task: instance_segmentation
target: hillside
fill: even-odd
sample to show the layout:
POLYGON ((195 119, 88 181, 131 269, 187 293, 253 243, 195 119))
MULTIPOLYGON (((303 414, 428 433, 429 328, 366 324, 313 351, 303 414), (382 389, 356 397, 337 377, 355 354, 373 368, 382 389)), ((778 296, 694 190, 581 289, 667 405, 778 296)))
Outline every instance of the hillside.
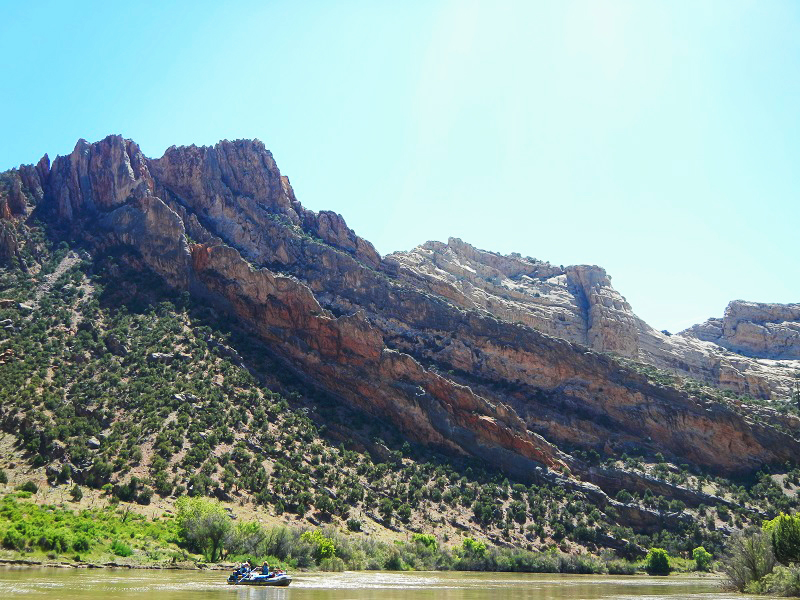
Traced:
MULTIPOLYGON (((80 141, 71 155, 6 172, 0 179, 0 319, 6 337, 0 344, 0 419, 18 446, 2 459, 15 484, 29 477, 63 486, 72 481, 96 489, 108 484, 122 501, 165 502, 183 493, 211 495, 270 519, 296 518, 393 537, 420 530, 451 538, 467 534, 501 544, 540 550, 557 543, 567 551, 610 549, 630 554, 657 541, 679 551, 701 542, 717 547, 722 535, 797 504, 800 418, 790 397, 799 362, 789 355, 737 354, 703 337, 657 333, 637 318, 599 267, 556 267, 540 261, 479 251, 457 240, 382 257, 335 213, 305 210, 260 141, 222 142, 213 148, 171 147, 161 159, 147 159, 132 141, 114 135, 94 144, 80 141)), ((782 332, 794 330, 790 314, 782 332)))

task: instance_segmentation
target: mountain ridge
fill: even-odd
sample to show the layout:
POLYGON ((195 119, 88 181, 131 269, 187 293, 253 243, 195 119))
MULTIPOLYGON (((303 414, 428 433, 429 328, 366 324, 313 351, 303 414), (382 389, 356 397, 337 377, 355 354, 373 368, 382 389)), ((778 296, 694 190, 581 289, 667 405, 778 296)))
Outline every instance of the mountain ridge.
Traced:
POLYGON ((751 474, 767 465, 785 464, 800 455, 793 418, 763 409, 758 421, 744 408, 715 393, 664 379, 655 381, 621 358, 700 378, 703 382, 768 399, 788 392, 794 365, 780 367, 730 353, 709 342, 655 332, 636 317, 601 268, 591 266, 555 267, 546 263, 480 251, 454 238, 446 244, 431 241, 414 250, 380 257, 372 245, 355 234, 335 212, 305 210, 262 142, 239 140, 210 147, 170 147, 160 159, 147 159, 133 141, 113 135, 93 144, 80 140, 72 154, 6 173, 0 201, 2 256, 21 258, 11 223, 34 216, 45 219, 66 238, 98 256, 113 250, 129 253, 178 292, 186 292, 236 320, 266 343, 274 357, 307 383, 356 408, 392 422, 409 440, 460 455, 474 456, 523 480, 550 480, 574 486, 604 504, 614 503, 600 488, 615 488, 568 448, 614 456, 633 450, 653 455, 661 451, 672 459, 729 476, 751 474), (481 282, 454 258, 486 272, 481 282))

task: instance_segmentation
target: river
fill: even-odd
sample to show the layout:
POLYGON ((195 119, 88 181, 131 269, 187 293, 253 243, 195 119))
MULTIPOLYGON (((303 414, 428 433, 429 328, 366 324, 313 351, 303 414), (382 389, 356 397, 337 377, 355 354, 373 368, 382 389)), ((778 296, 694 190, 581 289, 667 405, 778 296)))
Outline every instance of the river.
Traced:
POLYGON ((741 600, 747 596, 722 592, 717 578, 675 576, 664 578, 636 576, 601 576, 434 572, 397 573, 389 572, 298 573, 289 588, 255 588, 227 586, 225 582, 226 571, 175 571, 107 569, 94 570, 42 568, 0 568, 0 595, 1 599, 96 600, 131 599, 186 600, 437 600, 671 600, 741 600))

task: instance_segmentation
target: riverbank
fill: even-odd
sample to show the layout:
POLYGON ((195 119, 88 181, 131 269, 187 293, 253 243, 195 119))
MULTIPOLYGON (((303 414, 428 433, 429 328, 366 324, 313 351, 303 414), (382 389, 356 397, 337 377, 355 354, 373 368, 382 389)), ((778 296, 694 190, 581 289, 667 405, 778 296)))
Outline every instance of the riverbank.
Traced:
POLYGON ((103 563, 58 561, 41 561, 26 559, 0 559, 0 567, 20 567, 74 569, 107 569, 111 568, 124 569, 159 570, 182 570, 187 571, 210 570, 229 571, 235 568, 235 564, 209 564, 188 562, 175 564, 146 564, 111 562, 103 563))
MULTIPOLYGON (((388 543, 356 532, 278 526, 269 528, 254 522, 230 524, 224 543, 224 562, 211 562, 200 554, 193 554, 177 519, 165 514, 148 518, 117 504, 77 511, 57 506, 35 504, 27 491, 18 491, 0 498, 0 564, 76 568, 204 569, 225 570, 247 558, 289 570, 352 571, 469 571, 630 575, 645 571, 643 563, 622 560, 611 554, 565 554, 555 548, 542 552, 492 546, 469 537, 456 540, 442 540, 431 534, 414 534, 407 540, 388 543)), ((691 571, 694 563, 688 559, 672 558, 672 570, 691 571)))

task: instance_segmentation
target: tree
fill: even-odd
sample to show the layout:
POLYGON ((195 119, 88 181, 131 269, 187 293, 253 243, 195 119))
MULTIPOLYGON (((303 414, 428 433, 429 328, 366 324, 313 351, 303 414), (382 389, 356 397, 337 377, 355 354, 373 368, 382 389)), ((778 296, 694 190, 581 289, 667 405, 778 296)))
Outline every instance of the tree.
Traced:
POLYGON ((485 543, 475 540, 472 538, 468 537, 463 540, 462 547, 462 551, 465 557, 482 558, 485 556, 487 548, 485 543))
POLYGON ((624 504, 628 504, 633 502, 633 497, 631 493, 624 489, 620 489, 616 495, 616 499, 620 502, 624 504))
POLYGON ((305 531, 301 536, 300 539, 312 545, 312 555, 318 564, 323 560, 335 556, 336 550, 334 542, 332 539, 326 536, 319 530, 305 531))
POLYGON ((434 535, 431 534, 415 533, 412 536, 412 542, 421 545, 434 551, 436 551, 438 547, 437 541, 434 535))
POLYGON ((664 549, 658 548, 651 548, 646 557, 645 562, 645 569, 648 574, 653 575, 668 575, 671 570, 668 553, 664 549))
POLYGON ((229 532, 224 541, 225 547, 228 554, 239 554, 262 555, 265 542, 267 538, 267 532, 260 524, 252 522, 246 523, 239 523, 229 532))
POLYGON ((712 556, 702 545, 693 549, 692 557, 695 562, 695 570, 700 571, 709 571, 711 566, 712 556))
POLYGON ((223 541, 231 528, 231 523, 229 515, 218 501, 211 499, 199 497, 189 497, 183 496, 176 503, 177 516, 176 520, 179 532, 181 536, 193 550, 201 552, 206 556, 210 562, 216 562, 223 547, 223 541))
POLYGON ((800 562, 800 515, 790 515, 782 514, 764 525, 764 530, 769 534, 775 559, 782 564, 787 566, 791 563, 800 562))
POLYGON ((755 530, 744 533, 735 534, 729 539, 725 555, 722 561, 722 568, 726 575, 730 586, 740 591, 744 590, 747 585, 762 578, 774 570, 775 560, 771 545, 770 537, 765 531, 755 530))
POLYGON ((71 489, 69 493, 71 497, 74 502, 78 502, 83 498, 83 493, 79 485, 75 484, 71 489))
POLYGON ((392 522, 391 521, 392 515, 394 509, 394 505, 391 499, 387 498, 382 498, 379 505, 379 511, 384 520, 388 523, 392 522))
POLYGON ((409 504, 403 503, 397 510, 398 517, 402 522, 406 523, 411 519, 412 510, 409 504))
POLYGON ((526 523, 527 517, 527 513, 525 504, 516 500, 511 502, 507 512, 510 517, 519 524, 522 525, 526 523))

